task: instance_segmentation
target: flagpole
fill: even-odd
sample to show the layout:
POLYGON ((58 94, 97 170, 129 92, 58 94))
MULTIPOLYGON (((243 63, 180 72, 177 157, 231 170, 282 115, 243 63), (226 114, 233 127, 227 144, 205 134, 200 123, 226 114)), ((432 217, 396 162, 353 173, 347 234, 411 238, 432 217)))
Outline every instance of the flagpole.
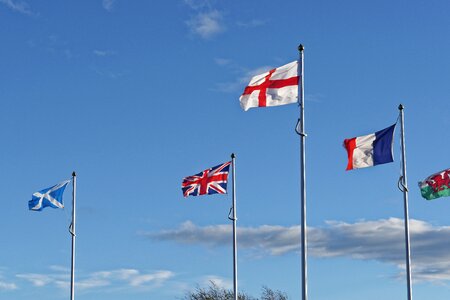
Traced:
POLYGON ((70 227, 70 231, 72 238, 72 247, 71 268, 71 300, 75 300, 74 282, 75 284, 75 244, 76 232, 75 228, 76 222, 76 174, 74 171, 72 174, 72 181, 73 185, 72 194, 72 222, 70 227))
POLYGON ((401 103, 398 108, 400 112, 401 132, 402 158, 402 175, 398 182, 402 185, 401 190, 403 191, 404 199, 404 214, 405 234, 406 256, 406 264, 407 286, 407 294, 408 300, 412 300, 412 294, 411 271, 410 244, 409 224, 408 201, 408 189, 407 185, 406 164, 405 138, 404 135, 404 107, 401 103))
POLYGON ((236 157, 234 153, 231 154, 232 162, 232 199, 233 205, 232 203, 233 219, 232 217, 233 225, 233 284, 234 296, 234 300, 238 300, 238 293, 237 270, 237 246, 236 223, 237 219, 236 214, 236 203, 235 172, 235 159, 236 157))
POLYGON ((306 185, 305 150, 305 146, 306 134, 304 130, 304 61, 304 47, 301 43, 298 47, 300 54, 300 84, 299 90, 300 118, 300 131, 298 132, 300 136, 300 141, 301 151, 300 155, 301 161, 301 180, 300 184, 301 188, 301 244, 302 255, 301 259, 302 265, 302 300, 308 300, 307 293, 307 240, 306 217, 306 185))

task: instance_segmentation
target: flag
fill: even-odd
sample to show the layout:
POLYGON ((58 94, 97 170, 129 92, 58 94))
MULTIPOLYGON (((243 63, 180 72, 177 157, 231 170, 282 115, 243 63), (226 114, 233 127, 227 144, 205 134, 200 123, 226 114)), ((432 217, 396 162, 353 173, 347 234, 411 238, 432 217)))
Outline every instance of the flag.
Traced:
POLYGON ((348 155, 348 161, 347 170, 368 167, 386 163, 393 162, 393 137, 396 124, 389 127, 371 134, 344 140, 344 147, 346 148, 348 155))
POLYGON ((210 168, 192 176, 185 177, 182 182, 182 189, 184 197, 193 196, 203 195, 208 194, 225 194, 227 186, 227 179, 231 162, 232 161, 210 168))
POLYGON ((71 180, 66 181, 62 182, 53 186, 49 188, 44 189, 33 194, 32 199, 28 203, 30 210, 39 211, 48 206, 55 208, 64 208, 63 201, 63 194, 65 189, 67 185, 71 180))
POLYGON ((420 188, 422 197, 428 200, 432 200, 441 197, 450 196, 450 169, 447 169, 440 172, 434 174, 428 177, 424 180, 418 183, 420 188))
POLYGON ((240 106, 246 111, 250 108, 255 107, 278 106, 298 102, 299 69, 299 61, 294 61, 278 68, 270 70, 270 71, 253 77, 241 96, 240 99, 240 106))

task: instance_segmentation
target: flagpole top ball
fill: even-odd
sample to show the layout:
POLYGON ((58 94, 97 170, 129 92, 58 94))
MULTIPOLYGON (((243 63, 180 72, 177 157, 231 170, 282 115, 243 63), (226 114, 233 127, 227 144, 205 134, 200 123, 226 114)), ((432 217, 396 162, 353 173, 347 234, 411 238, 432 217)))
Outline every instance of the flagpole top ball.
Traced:
POLYGON ((401 103, 398 107, 399 110, 403 110, 404 108, 404 107, 401 103))
POLYGON ((236 156, 233 152, 231 155, 232 160, 233 159, 237 157, 236 156))
POLYGON ((298 47, 298 49, 300 52, 304 50, 304 47, 301 43, 298 47))
POLYGON ((73 171, 72 174, 73 177, 77 176, 76 175, 75 171, 73 171))

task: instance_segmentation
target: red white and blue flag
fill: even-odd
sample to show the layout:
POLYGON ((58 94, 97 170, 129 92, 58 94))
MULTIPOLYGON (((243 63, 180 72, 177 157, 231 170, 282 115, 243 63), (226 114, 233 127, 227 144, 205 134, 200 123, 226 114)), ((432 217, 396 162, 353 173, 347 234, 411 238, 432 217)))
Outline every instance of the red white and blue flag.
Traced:
POLYGON ((223 164, 210 168, 199 173, 194 175, 190 176, 184 178, 182 184, 182 189, 184 197, 193 196, 203 195, 208 194, 225 194, 227 186, 227 179, 231 162, 230 161, 223 164))
POLYGON ((344 147, 346 148, 348 155, 348 161, 347 170, 368 167, 386 163, 393 162, 393 137, 396 124, 389 127, 371 134, 344 140, 344 147))

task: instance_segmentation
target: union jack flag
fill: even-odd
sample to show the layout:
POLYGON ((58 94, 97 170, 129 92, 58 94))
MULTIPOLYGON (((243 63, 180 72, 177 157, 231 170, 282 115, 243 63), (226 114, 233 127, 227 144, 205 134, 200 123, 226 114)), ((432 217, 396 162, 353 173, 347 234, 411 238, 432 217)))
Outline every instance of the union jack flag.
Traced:
POLYGON ((203 195, 208 194, 225 194, 227 185, 227 179, 231 162, 230 161, 223 164, 210 168, 199 173, 194 175, 190 176, 184 178, 182 184, 182 189, 184 197, 193 196, 203 195))

